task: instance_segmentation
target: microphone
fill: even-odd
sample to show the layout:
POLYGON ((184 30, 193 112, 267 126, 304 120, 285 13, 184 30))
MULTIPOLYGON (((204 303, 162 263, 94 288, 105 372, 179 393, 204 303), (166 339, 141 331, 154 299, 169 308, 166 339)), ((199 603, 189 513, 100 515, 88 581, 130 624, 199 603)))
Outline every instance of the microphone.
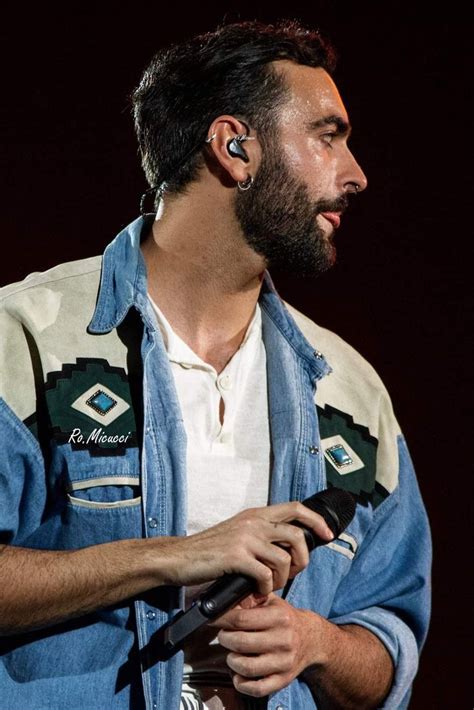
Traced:
MULTIPOLYGON (((192 605, 188 610, 179 612, 163 630, 164 634, 163 640, 166 651, 174 653, 179 650, 187 637, 202 625, 219 616, 257 589, 256 580, 252 577, 241 574, 224 574, 205 591, 192 605)), ((334 540, 348 526, 355 514, 356 504, 354 497, 348 492, 334 486, 313 495, 301 502, 309 509, 321 515, 334 535, 334 540)), ((331 541, 321 540, 314 532, 299 521, 295 520, 290 523, 303 529, 306 543, 310 552, 317 547, 326 544, 331 541)))

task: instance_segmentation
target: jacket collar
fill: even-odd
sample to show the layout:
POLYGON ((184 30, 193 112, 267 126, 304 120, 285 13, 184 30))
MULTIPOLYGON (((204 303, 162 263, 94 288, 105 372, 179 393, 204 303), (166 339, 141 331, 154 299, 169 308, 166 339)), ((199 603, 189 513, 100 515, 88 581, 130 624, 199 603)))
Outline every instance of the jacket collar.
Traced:
MULTIPOLYGON (((147 214, 138 218, 125 227, 106 248, 103 254, 101 276, 98 297, 94 313, 88 327, 88 332, 98 334, 109 332, 121 323, 132 306, 135 306, 146 319, 147 279, 145 262, 140 249, 141 238, 145 235, 145 231, 150 229, 154 218, 154 214, 147 214)), ((154 323, 148 322, 149 327, 154 330, 154 323)))
MULTIPOLYGON (((94 313, 88 327, 88 333, 101 334, 109 332, 121 323, 132 306, 136 307, 149 330, 156 330, 156 324, 150 315, 147 293, 147 281, 146 266, 139 244, 151 228, 155 217, 155 213, 148 213, 137 218, 121 231, 104 251, 98 297, 94 313)), ((274 285, 268 270, 265 270, 259 300, 263 318, 267 317, 271 320, 299 358, 312 379, 319 379, 332 371, 325 359, 306 338, 285 306, 274 285)))

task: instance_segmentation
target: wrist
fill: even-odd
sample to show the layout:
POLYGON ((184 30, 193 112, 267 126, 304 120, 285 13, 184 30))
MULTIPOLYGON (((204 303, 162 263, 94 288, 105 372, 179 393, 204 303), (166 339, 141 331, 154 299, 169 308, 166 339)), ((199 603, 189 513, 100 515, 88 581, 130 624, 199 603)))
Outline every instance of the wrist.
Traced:
POLYGON ((138 591, 145 591, 154 587, 167 584, 167 576, 166 556, 163 551, 165 538, 129 538, 109 544, 114 552, 106 554, 109 562, 115 559, 114 563, 119 574, 123 576, 124 580, 132 582, 138 591))
POLYGON ((340 642, 341 629, 318 614, 309 610, 300 610, 302 615, 303 627, 303 637, 305 644, 304 660, 305 664, 303 673, 306 671, 322 671, 330 665, 337 653, 337 649, 340 642))
POLYGON ((150 587, 173 584, 170 566, 172 563, 169 552, 166 549, 170 539, 169 537, 158 537, 136 540, 137 546, 134 554, 140 557, 140 573, 149 581, 150 587))

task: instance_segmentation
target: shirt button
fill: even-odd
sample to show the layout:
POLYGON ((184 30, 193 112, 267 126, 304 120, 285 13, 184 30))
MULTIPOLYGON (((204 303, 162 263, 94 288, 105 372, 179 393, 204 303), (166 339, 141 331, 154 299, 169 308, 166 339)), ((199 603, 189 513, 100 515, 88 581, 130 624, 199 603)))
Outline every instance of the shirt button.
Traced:
POLYGON ((156 618, 156 614, 154 611, 148 610, 146 614, 148 620, 152 621, 153 620, 156 618))
POLYGON ((280 704, 281 705, 276 706, 275 710, 285 710, 284 706, 280 704))
POLYGON ((316 446, 311 445, 311 446, 308 447, 309 451, 309 453, 315 455, 319 453, 319 448, 316 446))
POLYGON ((221 389, 228 390, 232 388, 232 386, 231 379, 229 375, 224 375, 220 377, 218 381, 220 386, 223 388, 221 389))
POLYGON ((156 528, 158 525, 158 521, 156 518, 152 517, 149 517, 147 521, 150 528, 156 528))

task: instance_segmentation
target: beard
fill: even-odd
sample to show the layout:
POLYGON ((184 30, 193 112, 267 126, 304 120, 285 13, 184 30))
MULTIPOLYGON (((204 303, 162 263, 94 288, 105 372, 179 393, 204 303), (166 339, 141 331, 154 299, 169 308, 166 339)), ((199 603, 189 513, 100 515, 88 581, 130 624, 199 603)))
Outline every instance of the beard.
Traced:
POLYGON ((281 148, 275 149, 275 142, 264 151, 261 163, 250 189, 246 191, 237 190, 234 205, 235 214, 248 245, 265 258, 269 268, 301 276, 316 276, 326 271, 336 262, 336 252, 333 242, 333 232, 330 234, 320 227, 316 219, 317 215, 322 212, 341 212, 347 208, 347 197, 343 196, 338 199, 330 201, 326 200, 311 201, 307 186, 287 169, 286 159, 281 148))

